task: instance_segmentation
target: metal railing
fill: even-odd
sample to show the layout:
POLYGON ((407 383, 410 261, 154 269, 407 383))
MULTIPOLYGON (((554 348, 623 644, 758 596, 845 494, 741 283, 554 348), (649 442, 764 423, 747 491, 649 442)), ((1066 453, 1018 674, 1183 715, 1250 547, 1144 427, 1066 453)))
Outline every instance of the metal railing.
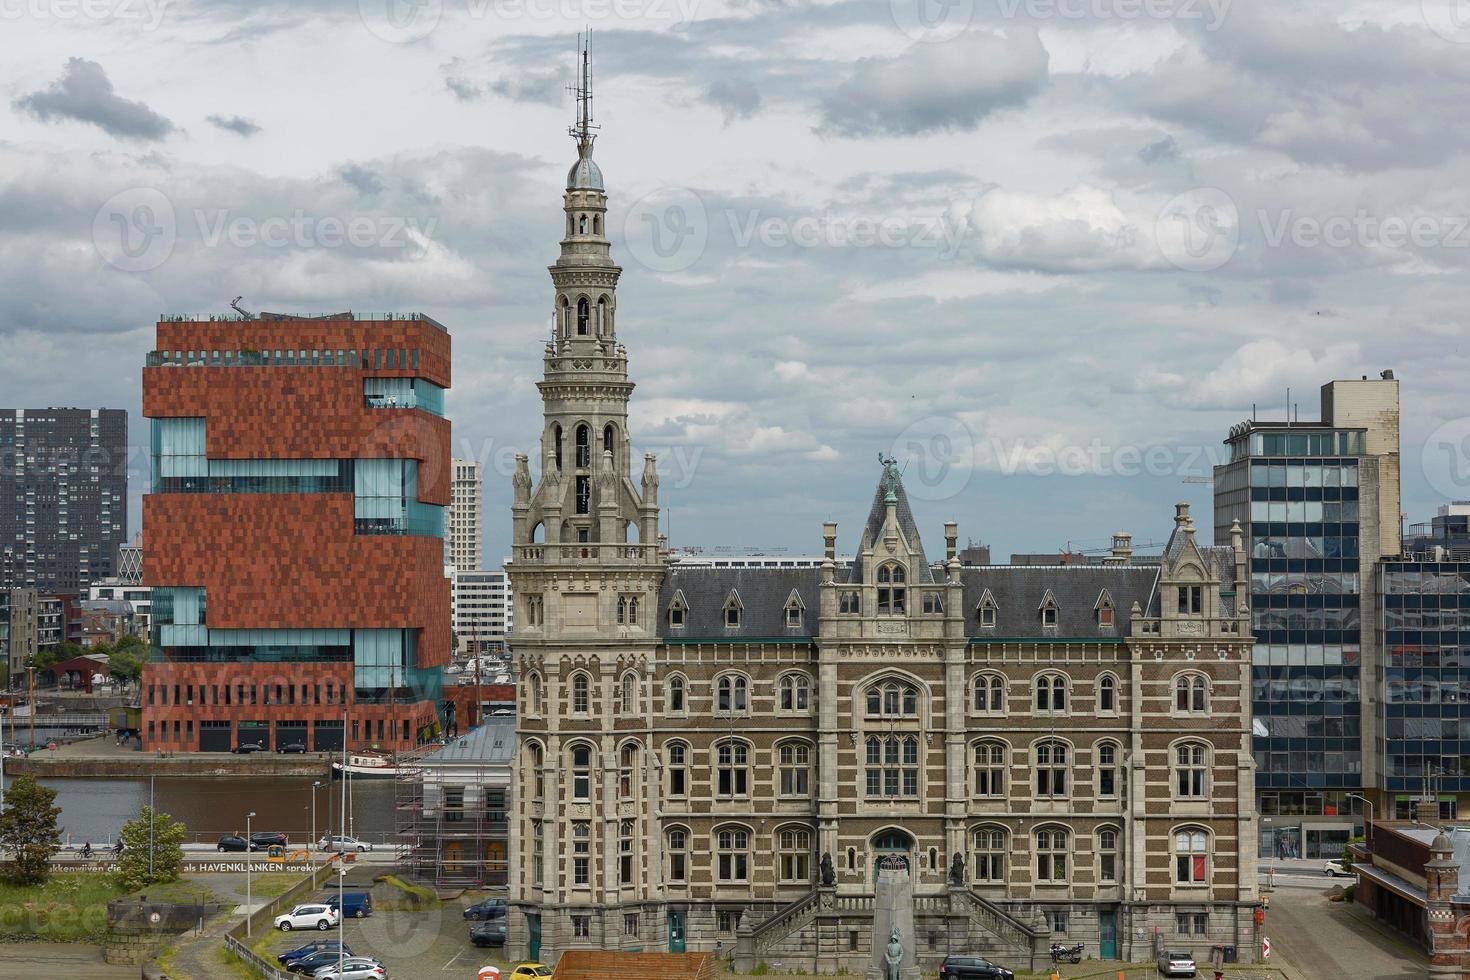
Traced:
POLYGON ((517 545, 514 549, 514 561, 524 564, 536 564, 550 562, 602 561, 619 562, 645 562, 657 557, 657 544, 647 544, 572 542, 517 545))

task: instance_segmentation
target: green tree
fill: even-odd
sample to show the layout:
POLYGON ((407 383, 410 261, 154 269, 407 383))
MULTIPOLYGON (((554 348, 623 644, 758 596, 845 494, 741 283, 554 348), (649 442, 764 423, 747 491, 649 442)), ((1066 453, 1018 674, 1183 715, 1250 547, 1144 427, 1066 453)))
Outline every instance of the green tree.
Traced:
POLYGON ((126 633, 116 642, 115 649, 120 652, 130 652, 141 658, 146 658, 149 647, 147 641, 133 633, 126 633))
POLYGON ((108 673, 116 681, 130 683, 138 681, 141 675, 142 661, 135 651, 119 647, 110 657, 108 663, 108 673))
POLYGON ((1354 859, 1353 861, 1352 845, 1365 841, 1366 837, 1362 835, 1358 835, 1350 838, 1345 844, 1341 863, 1345 871, 1349 870, 1353 867, 1354 859))
POLYGON ((5 795, 5 809, 0 815, 0 848, 11 854, 11 860, 0 868, 0 876, 13 883, 25 885, 43 883, 49 874, 49 861, 60 849, 60 835, 58 819, 62 809, 54 805, 56 791, 40 785, 33 776, 24 775, 15 779, 5 795))
POLYGON ((156 813, 145 804, 137 818, 126 823, 119 834, 124 848, 119 860, 118 878, 123 887, 133 890, 154 884, 176 881, 180 878, 183 859, 182 846, 188 831, 183 823, 175 821, 167 813, 156 813), (151 872, 150 867, 150 823, 152 828, 151 841, 151 872))

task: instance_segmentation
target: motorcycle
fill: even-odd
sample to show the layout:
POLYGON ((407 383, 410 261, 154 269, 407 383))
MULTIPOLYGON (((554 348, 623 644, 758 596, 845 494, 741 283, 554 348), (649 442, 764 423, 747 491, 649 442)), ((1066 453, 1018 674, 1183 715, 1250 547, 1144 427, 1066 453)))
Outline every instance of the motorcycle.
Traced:
POLYGON ((1081 962, 1085 944, 1080 943, 1068 946, 1053 942, 1050 947, 1050 954, 1053 963, 1067 962, 1075 964, 1081 962))

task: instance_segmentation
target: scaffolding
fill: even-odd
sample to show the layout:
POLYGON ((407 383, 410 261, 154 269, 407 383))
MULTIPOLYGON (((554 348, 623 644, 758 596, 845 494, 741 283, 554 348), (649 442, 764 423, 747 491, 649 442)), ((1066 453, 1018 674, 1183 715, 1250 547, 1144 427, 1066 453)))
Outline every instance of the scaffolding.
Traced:
POLYGON ((395 807, 399 865, 417 881, 439 888, 504 889, 508 884, 508 861, 511 755, 514 749, 514 720, 508 725, 487 724, 437 751, 400 755, 395 790, 395 807))

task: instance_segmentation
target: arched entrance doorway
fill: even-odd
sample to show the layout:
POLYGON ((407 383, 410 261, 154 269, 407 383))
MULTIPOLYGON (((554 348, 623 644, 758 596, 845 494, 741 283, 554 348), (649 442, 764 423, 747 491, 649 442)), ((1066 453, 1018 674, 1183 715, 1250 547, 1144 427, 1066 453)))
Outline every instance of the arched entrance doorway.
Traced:
POLYGON ((890 828, 879 832, 871 841, 870 850, 872 865, 872 875, 871 880, 876 886, 878 870, 882 867, 902 867, 912 873, 914 857, 914 838, 906 832, 896 828, 890 828), (885 866, 884 861, 892 862, 885 866))

